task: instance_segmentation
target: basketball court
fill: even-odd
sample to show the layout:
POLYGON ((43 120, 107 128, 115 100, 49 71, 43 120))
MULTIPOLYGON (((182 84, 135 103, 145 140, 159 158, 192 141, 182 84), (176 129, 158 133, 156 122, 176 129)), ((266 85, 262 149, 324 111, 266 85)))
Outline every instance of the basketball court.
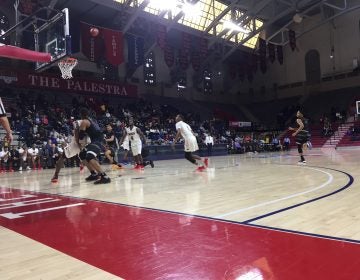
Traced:
POLYGON ((0 208, 2 261, 1 272, 9 279, 333 279, 331 275, 337 275, 336 279, 350 279, 352 275, 360 274, 355 255, 359 255, 360 225, 356 206, 360 194, 356 177, 360 175, 357 167, 358 155, 353 151, 330 151, 313 150, 308 152, 308 166, 298 166, 296 153, 253 154, 212 158, 210 166, 206 172, 197 172, 184 160, 158 161, 155 169, 109 171, 112 184, 99 186, 84 182, 85 173, 80 173, 78 168, 65 169, 58 184, 50 184, 51 171, 27 171, 20 174, 1 174, 1 203, 0 208))
MULTIPOLYGON (((307 166, 299 166, 297 151, 223 156, 210 158, 210 166, 203 172, 195 172, 193 166, 184 159, 157 161, 154 169, 134 170, 130 167, 114 171, 107 165, 105 170, 112 180, 110 184, 98 186, 84 181, 88 171, 80 172, 78 168, 67 168, 61 171, 58 184, 50 183, 54 170, 35 170, 0 174, 0 279, 53 279, 131 279, 152 280, 159 279, 210 280, 341 279, 359 279, 360 231, 359 205, 360 197, 359 171, 360 149, 315 149, 306 151, 307 166)), ((0 45, 0 56, 35 62, 35 71, 39 72, 60 66, 62 79, 72 79, 72 70, 79 62, 72 54, 69 27, 69 9, 58 11, 45 7, 47 15, 44 19, 37 15, 22 19, 0 37, 10 36, 21 27, 33 25, 34 51, 11 46, 0 45)))

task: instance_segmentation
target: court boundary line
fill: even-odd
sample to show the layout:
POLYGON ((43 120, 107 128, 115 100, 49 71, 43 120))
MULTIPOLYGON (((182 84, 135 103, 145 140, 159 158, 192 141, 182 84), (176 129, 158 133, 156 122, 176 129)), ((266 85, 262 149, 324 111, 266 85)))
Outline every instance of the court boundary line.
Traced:
POLYGON ((328 175, 328 180, 324 183, 319 186, 316 187, 308 190, 297 193, 292 194, 284 197, 269 201, 254 205, 236 210, 216 216, 216 218, 222 218, 236 214, 248 211, 249 210, 260 207, 272 204, 282 201, 286 200, 306 194, 319 190, 325 187, 331 183, 332 183, 333 179, 333 175, 325 171, 311 167, 305 167, 305 168, 318 171, 327 175, 328 175))
MULTIPOLYGON (((274 211, 259 216, 254 218, 243 221, 243 223, 247 224, 267 217, 283 212, 302 206, 322 199, 336 194, 348 188, 352 185, 354 181, 354 177, 350 174, 344 171, 339 170, 325 167, 319 167, 317 168, 321 168, 331 170, 342 173, 343 174, 347 176, 349 180, 347 184, 339 189, 336 190, 332 192, 312 199, 290 206, 274 211)), ((311 167, 315 167, 317 166, 309 166, 311 167)))
MULTIPOLYGON (((243 221, 243 222, 212 217, 195 214, 192 214, 175 211, 161 209, 148 207, 131 205, 117 202, 105 201, 97 199, 89 198, 85 198, 61 194, 50 194, 45 192, 29 191, 27 192, 31 193, 35 193, 52 196, 59 196, 72 199, 70 198, 86 201, 92 201, 99 202, 107 204, 117 205, 130 208, 134 208, 146 210, 163 213, 185 216, 198 218, 200 219, 231 224, 235 224, 244 226, 255 227, 263 229, 270 230, 285 232, 291 234, 303 235, 310 237, 328 239, 333 241, 353 243, 360 244, 360 240, 338 237, 306 232, 285 229, 252 224, 248 221, 243 221)), ((310 166, 313 167, 322 168, 339 172, 347 176, 349 180, 347 184, 339 189, 326 195, 316 198, 315 201, 335 194, 344 190, 348 188, 353 184, 354 180, 353 176, 347 172, 331 168, 316 166, 310 166)), ((297 207, 313 202, 314 198, 303 203, 296 204, 294 207, 289 207, 281 209, 280 208, 281 212, 297 207)), ((265 214, 267 216, 275 215, 277 211, 276 211, 265 214)), ((14 189, 24 191, 23 189, 9 188, 7 189, 14 189)), ((263 218, 264 215, 258 217, 259 218, 263 218)))

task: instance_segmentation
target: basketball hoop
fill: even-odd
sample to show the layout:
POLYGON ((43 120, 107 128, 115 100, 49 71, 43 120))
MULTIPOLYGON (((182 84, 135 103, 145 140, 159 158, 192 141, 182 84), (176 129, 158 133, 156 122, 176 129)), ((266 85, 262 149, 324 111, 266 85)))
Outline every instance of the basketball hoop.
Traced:
POLYGON ((64 79, 69 79, 73 78, 72 73, 72 69, 78 64, 78 60, 74 58, 69 57, 62 60, 58 63, 58 65, 61 71, 63 80, 64 79))

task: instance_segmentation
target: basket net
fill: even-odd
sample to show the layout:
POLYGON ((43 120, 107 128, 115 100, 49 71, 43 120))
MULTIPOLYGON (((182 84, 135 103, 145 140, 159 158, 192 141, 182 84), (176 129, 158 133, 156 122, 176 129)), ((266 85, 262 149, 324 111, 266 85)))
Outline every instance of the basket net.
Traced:
POLYGON ((74 58, 67 58, 62 60, 58 63, 58 65, 62 74, 62 78, 65 79, 69 79, 73 78, 72 73, 72 69, 78 64, 78 60, 74 58))

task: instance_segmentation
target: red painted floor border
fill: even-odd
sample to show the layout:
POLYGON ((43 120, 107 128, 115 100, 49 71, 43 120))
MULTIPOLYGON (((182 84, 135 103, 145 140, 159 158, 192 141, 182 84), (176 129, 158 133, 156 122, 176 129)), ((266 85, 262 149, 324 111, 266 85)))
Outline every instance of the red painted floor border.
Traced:
POLYGON ((5 200, 0 202, 0 225, 26 236, 85 262, 126 279, 146 280, 165 279, 212 279, 217 280, 278 279, 282 280, 313 279, 360 279, 360 245, 351 243, 306 236, 189 216, 101 202, 53 195, 38 194, 1 188, 0 192, 12 191, 1 196, 5 200), (4 207, 13 207, 9 203, 37 200, 47 198, 60 199, 55 201, 30 205, 4 209, 4 207), (32 212, 15 219, 5 218, 4 213, 17 213, 32 212), (80 203, 85 204, 72 207, 43 211, 47 208, 62 207, 80 203), (36 197, 21 198, 20 195, 36 194, 36 197))

